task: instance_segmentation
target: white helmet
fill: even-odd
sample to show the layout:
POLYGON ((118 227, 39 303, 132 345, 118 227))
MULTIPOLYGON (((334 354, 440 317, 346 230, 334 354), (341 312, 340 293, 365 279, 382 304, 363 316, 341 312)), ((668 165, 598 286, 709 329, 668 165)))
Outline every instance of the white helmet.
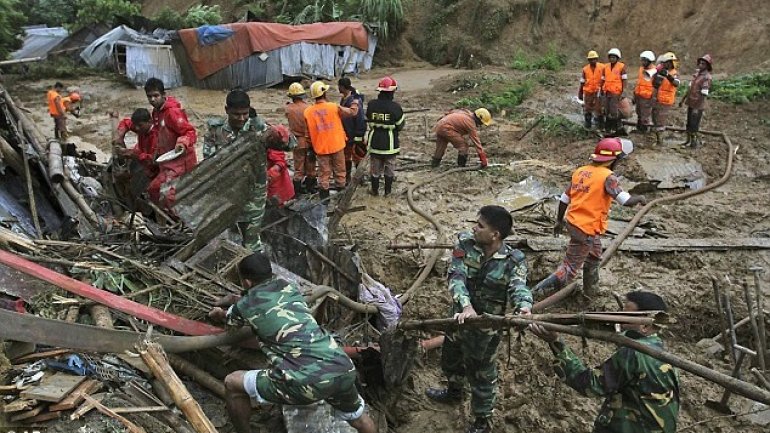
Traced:
POLYGON ((643 51, 640 55, 640 59, 645 59, 651 62, 654 62, 656 58, 654 53, 651 51, 643 51))
POLYGON ((608 51, 608 56, 613 55, 617 57, 618 57, 618 59, 622 58, 621 53, 621 51, 617 48, 613 48, 608 51))

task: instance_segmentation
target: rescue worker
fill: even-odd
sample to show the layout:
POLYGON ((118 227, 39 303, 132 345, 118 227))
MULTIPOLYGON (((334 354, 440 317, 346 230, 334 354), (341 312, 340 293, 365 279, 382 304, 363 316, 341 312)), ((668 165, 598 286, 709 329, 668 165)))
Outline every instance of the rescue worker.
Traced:
POLYGON ((646 203, 645 196, 633 196, 622 190, 613 171, 619 162, 627 155, 623 150, 623 145, 620 138, 604 138, 598 142, 588 164, 579 168, 573 172, 570 184, 562 194, 559 204, 554 234, 557 235, 563 231, 565 214, 567 220, 566 224, 570 239, 564 260, 557 270, 539 283, 533 289, 533 295, 543 297, 567 285, 583 267, 583 290, 589 295, 593 295, 598 290, 600 257, 602 252, 601 237, 606 231, 609 212, 612 200, 624 206, 633 206, 646 203))
POLYGON ((285 105, 285 113, 291 133, 297 138, 297 145, 293 151, 294 168, 293 181, 293 186, 296 194, 307 193, 315 193, 317 183, 316 174, 316 158, 309 140, 307 129, 307 125, 304 118, 304 112, 308 106, 304 99, 306 92, 301 83, 292 83, 289 87, 287 94, 291 101, 285 105))
POLYGON ((392 78, 387 76, 380 80, 377 88, 378 98, 369 102, 366 111, 366 118, 369 129, 367 136, 367 141, 371 158, 370 165, 371 194, 378 196, 380 179, 384 171, 384 195, 391 195, 395 172, 397 155, 400 151, 399 134, 405 124, 405 116, 401 107, 394 99, 394 94, 398 87, 397 82, 392 78))
POLYGON ((662 144, 662 132, 665 131, 667 121, 670 110, 676 101, 676 94, 680 81, 678 77, 678 73, 675 67, 676 55, 672 52, 667 52, 660 57, 661 63, 653 83, 657 89, 656 99, 652 112, 655 131, 656 144, 662 144))
POLYGON ((216 154, 219 150, 232 144, 238 137, 240 133, 247 131, 252 131, 263 132, 267 129, 267 125, 261 117, 252 110, 250 103, 250 97, 245 91, 237 89, 229 92, 226 97, 226 103, 225 108, 226 118, 215 118, 207 120, 208 130, 204 137, 202 153, 204 158, 209 158, 216 154))
POLYGON ((343 117, 356 117, 360 108, 356 99, 351 102, 351 107, 343 107, 335 103, 328 102, 326 96, 329 86, 318 80, 311 84, 310 93, 315 102, 305 110, 304 115, 307 124, 309 138, 318 162, 320 171, 319 188, 319 196, 323 200, 329 197, 329 191, 332 174, 334 175, 335 187, 339 190, 344 189, 346 178, 344 149, 347 141, 345 131, 341 121, 343 117))
POLYGON ((637 121, 636 132, 647 133, 652 128, 652 109, 654 102, 653 96, 654 96, 653 78, 657 71, 654 64, 655 60, 655 56, 653 52, 649 51, 645 51, 640 54, 640 59, 641 65, 639 69, 638 77, 634 92, 634 102, 636 107, 637 121))
POLYGON ((444 155, 449 142, 458 150, 457 165, 461 167, 467 166, 468 152, 468 144, 465 139, 467 135, 476 149, 482 169, 488 165, 488 160, 478 135, 478 129, 481 125, 488 126, 493 123, 492 116, 486 108, 479 108, 472 112, 466 109, 457 109, 451 111, 440 119, 435 126, 436 138, 436 148, 431 163, 434 168, 439 166, 444 155))
POLYGON ((265 138, 267 149, 267 199, 279 207, 283 207, 286 202, 294 198, 295 194, 285 155, 285 151, 290 139, 290 133, 288 128, 282 125, 276 125, 269 128, 265 138))
POLYGON ((179 157, 159 163, 159 173, 152 180, 147 190, 150 198, 153 202, 168 210, 174 205, 175 187, 166 183, 177 178, 190 171, 197 165, 197 158, 194 146, 197 138, 196 130, 189 121, 186 114, 178 100, 171 96, 166 96, 164 84, 160 79, 154 77, 147 80, 144 88, 148 101, 153 108, 152 114, 153 126, 156 130, 156 154, 160 156, 172 151, 179 153, 179 157))
MULTIPOLYGON (((153 215, 153 210, 147 206, 141 197, 146 191, 149 184, 158 173, 158 166, 155 161, 156 153, 156 132, 154 128, 150 111, 144 108, 139 108, 134 111, 130 118, 125 118, 120 121, 113 134, 112 142, 113 146, 113 156, 108 166, 106 173, 108 177, 104 183, 107 187, 112 189, 112 194, 119 200, 113 205, 116 215, 121 214, 125 209, 119 206, 118 203, 124 204, 127 209, 140 212, 147 216, 153 215), (126 149, 125 136, 130 131, 136 134, 137 139, 136 146, 126 149)), ((115 119, 118 115, 116 111, 109 115, 115 119)))
POLYGON ((66 112, 72 113, 76 118, 80 117, 81 106, 80 102, 82 99, 80 94, 76 91, 71 91, 67 96, 62 98, 62 103, 66 112))
POLYGON ((702 144, 698 135, 700 124, 706 105, 706 99, 708 96, 712 81, 711 70, 712 72, 712 59, 709 53, 697 59, 697 68, 690 86, 680 102, 679 107, 686 103, 687 107, 687 123, 686 125, 687 137, 686 141, 681 144, 685 147, 689 145, 695 149, 702 144))
MULTIPOLYGON (((537 336, 547 342, 558 362, 555 368, 556 374, 569 386, 587 397, 606 397, 594 424, 593 433, 673 433, 677 431, 677 422, 680 405, 680 389, 677 371, 672 365, 628 347, 622 347, 601 365, 592 369, 585 366, 572 349, 560 339, 557 333, 545 329, 542 325, 532 324, 529 328, 537 336)), ((635 291, 627 294, 623 310, 628 312, 641 311, 664 311, 668 308, 662 298, 656 294, 644 291, 635 291)), ((625 325, 623 334, 641 344, 664 351, 664 345, 659 335, 657 325, 625 325)))
POLYGON ((46 96, 48 105, 49 115, 54 119, 54 137, 57 139, 66 140, 69 136, 66 124, 66 109, 64 106, 61 94, 65 86, 60 82, 56 82, 53 87, 49 89, 46 96))
POLYGON ((295 285, 272 274, 271 263, 264 254, 254 253, 241 260, 237 267, 245 295, 221 300, 218 305, 230 308, 226 312, 220 307, 214 308, 209 315, 214 321, 226 319, 229 324, 250 325, 269 364, 267 369, 234 371, 225 378, 226 406, 236 433, 249 433, 252 404, 274 404, 307 405, 324 400, 333 407, 336 418, 346 421, 359 432, 372 433, 377 431, 373 421, 365 410, 365 404, 356 388, 357 377, 354 365, 332 336, 319 326, 307 305, 304 298, 295 285))
POLYGON ((587 57, 588 64, 583 67, 581 74, 580 85, 578 95, 578 99, 583 101, 584 125, 586 129, 592 128, 592 120, 596 119, 600 128, 604 128, 604 119, 602 115, 601 89, 604 64, 598 62, 599 56, 596 51, 592 50, 587 53, 587 57))
POLYGON ((151 179, 158 173, 158 167, 154 160, 156 153, 156 140, 155 131, 153 128, 151 113, 146 108, 140 108, 135 110, 130 118, 125 118, 120 121, 117 128, 114 133, 112 143, 116 147, 115 151, 119 156, 136 160, 142 165, 148 178, 151 179), (126 148, 125 137, 129 130, 137 135, 137 142, 135 146, 131 148, 126 148))
POLYGON ((341 106, 350 108, 354 100, 358 101, 359 111, 355 117, 342 118, 342 122, 347 138, 345 150, 346 184, 347 186, 350 182, 353 166, 357 167, 366 155, 366 145, 364 142, 364 137, 366 133, 366 120, 363 108, 364 104, 364 97, 356 91, 355 87, 353 87, 349 78, 343 77, 338 80, 338 89, 342 96, 340 102, 341 106))
MULTIPOLYGON (((532 306, 532 296, 526 285, 527 267, 523 253, 505 244, 504 239, 511 233, 512 221, 510 213, 503 207, 491 205, 480 208, 473 234, 465 232, 459 234, 448 272, 448 284, 452 299, 451 312, 460 325, 467 319, 482 314, 504 315, 509 302, 514 308, 514 313, 529 314, 532 306)), ((455 403, 461 401, 465 379, 469 382, 471 389, 471 409, 475 419, 468 429, 468 433, 487 433, 491 431, 490 421, 497 393, 497 351, 501 336, 498 330, 461 327, 457 330, 447 331, 441 357, 441 367, 448 380, 448 388, 429 388, 425 394, 433 400, 444 403, 455 403)))
POLYGON ((619 132, 622 128, 621 119, 621 115, 619 111, 619 104, 624 92, 627 79, 627 72, 625 64, 619 61, 621 58, 621 51, 617 48, 613 48, 608 51, 608 57, 609 63, 604 65, 602 79, 602 88, 604 96, 604 109, 606 117, 605 131, 614 134, 619 132))

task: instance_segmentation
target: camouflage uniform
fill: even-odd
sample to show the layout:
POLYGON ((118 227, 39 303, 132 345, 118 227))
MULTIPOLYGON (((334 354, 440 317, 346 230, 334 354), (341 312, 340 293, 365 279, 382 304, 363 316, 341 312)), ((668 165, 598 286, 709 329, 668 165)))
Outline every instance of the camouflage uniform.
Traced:
MULTIPOLYGON (((594 425, 593 433, 674 433, 677 429, 676 425, 680 405, 679 382, 676 370, 669 364, 627 347, 621 348, 600 366, 592 370, 587 368, 569 347, 559 340, 550 345, 558 360, 556 372, 571 387, 586 396, 606 397, 594 425)), ((639 342, 663 350, 663 344, 657 334, 645 336, 634 331, 627 331, 625 335, 639 342)))
MULTIPOLYGON (((453 251, 453 257, 448 271, 449 289, 453 298, 452 314, 459 313, 466 306, 471 305, 478 314, 485 313, 499 315, 505 314, 508 301, 517 308, 531 308, 533 299, 526 285, 527 268, 523 253, 504 244, 491 258, 484 262, 484 252, 476 245, 471 233, 465 232, 458 235, 459 241, 453 251)), ((448 380, 450 389, 461 389, 466 378, 470 383, 472 395, 470 407, 477 418, 491 418, 496 396, 496 386, 498 377, 496 359, 500 336, 500 331, 485 329, 462 329, 448 332, 442 350, 441 367, 448 380)))
POLYGON ((253 400, 259 403, 274 403, 296 405, 305 405, 324 400, 336 409, 338 417, 348 420, 357 419, 363 413, 364 403, 356 389, 356 372, 352 362, 332 337, 318 325, 298 289, 284 279, 274 278, 250 289, 228 312, 228 320, 232 325, 245 320, 253 329, 269 362, 269 369, 248 371, 244 379, 244 387, 253 400))
MULTIPOLYGON (((255 252, 262 252, 262 245, 259 232, 264 215, 267 196, 266 156, 260 159, 263 168, 257 175, 257 182, 251 199, 246 203, 243 215, 239 218, 238 225, 242 235, 244 246, 255 252)), ((203 151, 204 158, 209 158, 213 156, 221 149, 233 143, 238 137, 240 133, 251 130, 261 134, 267 129, 267 125, 262 118, 258 116, 249 118, 240 131, 233 131, 226 119, 221 118, 211 119, 207 121, 209 128, 204 138, 203 151)), ((263 153, 267 154, 262 145, 263 153)))

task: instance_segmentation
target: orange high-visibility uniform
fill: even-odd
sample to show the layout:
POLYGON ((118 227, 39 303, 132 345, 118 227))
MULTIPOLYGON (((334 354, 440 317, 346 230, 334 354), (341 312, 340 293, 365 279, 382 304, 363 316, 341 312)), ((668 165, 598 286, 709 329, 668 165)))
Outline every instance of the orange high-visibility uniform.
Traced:
POLYGON ((340 105, 330 102, 319 102, 310 106, 305 110, 304 115, 308 128, 311 144, 316 155, 326 155, 333 154, 345 148, 346 142, 346 135, 342 123, 340 105))
POLYGON ((653 96, 654 88, 652 78, 649 74, 646 73, 644 67, 639 67, 639 73, 637 83, 634 92, 634 94, 641 98, 645 99, 649 99, 653 96))
MULTIPOLYGON (((669 80, 664 78, 658 90, 657 99, 659 103, 669 106, 674 104, 676 97, 677 87, 674 86, 669 80)), ((670 76, 676 77, 677 73, 676 69, 672 69, 667 72, 670 76)))
POLYGON ((605 190, 605 183, 607 179, 613 172, 608 167, 589 164, 579 168, 573 173, 568 195, 570 200, 566 218, 568 222, 590 236, 606 233, 608 216, 612 198, 605 190))
POLYGON ((604 80, 603 89, 606 94, 618 95, 622 94, 623 88, 623 80, 625 79, 626 71, 625 64, 618 61, 614 66, 610 63, 606 64, 603 69, 604 75, 604 80))
POLYGON ((601 88, 602 75, 605 64, 596 62, 595 68, 592 68, 590 64, 585 65, 582 70, 582 89, 584 93, 597 93, 601 88))
POLYGON ((49 113, 53 117, 57 117, 61 116, 65 114, 65 110, 61 96, 56 90, 52 89, 47 92, 47 98, 49 113))

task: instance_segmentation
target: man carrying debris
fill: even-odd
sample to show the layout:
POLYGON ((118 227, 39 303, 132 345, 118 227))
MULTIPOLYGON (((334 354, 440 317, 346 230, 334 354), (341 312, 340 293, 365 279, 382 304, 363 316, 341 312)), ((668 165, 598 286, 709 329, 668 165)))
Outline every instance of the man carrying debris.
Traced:
POLYGON ((64 85, 60 82, 56 82, 52 88, 48 90, 46 97, 48 106, 49 114, 54 119, 54 137, 57 139, 66 140, 69 135, 67 131, 66 120, 66 109, 64 105, 62 97, 60 93, 64 90, 64 85))
POLYGON ((153 126, 156 130, 157 137, 156 148, 156 154, 160 156, 171 154, 168 159, 159 163, 159 173, 151 182, 147 189, 150 199, 155 203, 167 209, 171 208, 175 200, 175 187, 166 183, 181 176, 190 171, 197 165, 197 156, 194 148, 197 137, 195 128, 189 121, 186 114, 178 100, 171 96, 166 96, 164 84, 159 78, 149 78, 144 87, 148 101, 153 108, 152 114, 153 126))
POLYGON ((634 90, 634 102, 636 107, 637 121, 636 132, 647 133, 652 128, 652 110, 654 102, 653 93, 654 95, 653 78, 657 71, 654 64, 655 60, 655 56, 653 52, 649 51, 645 51, 640 54, 641 67, 640 65, 636 86, 634 90))
POLYGON ((600 128, 604 128, 604 119, 602 115, 601 92, 602 79, 604 64, 598 62, 599 55, 596 51, 592 50, 587 53, 587 57, 588 64, 584 66, 582 70, 578 95, 578 99, 583 101, 584 125, 586 129, 591 129, 593 119, 596 119, 600 128))
POLYGON ((654 85, 657 89, 656 101, 653 107, 653 120, 655 127, 656 144, 662 144, 662 134, 665 130, 668 117, 671 108, 675 103, 677 88, 680 83, 675 65, 677 58, 673 52, 667 52, 659 58, 660 64, 656 75, 654 79, 654 85))
POLYGON ((151 180, 157 173, 158 167, 154 160, 156 152, 156 137, 152 122, 151 113, 146 108, 140 108, 135 110, 130 118, 125 118, 120 121, 117 128, 114 133, 112 143, 116 148, 116 152, 120 157, 135 159, 141 164, 145 171, 146 176, 151 180), (129 131, 134 132, 137 137, 137 144, 132 148, 126 148, 125 137, 129 131))
MULTIPOLYGON (((677 421, 680 404, 679 378, 673 366, 628 347, 622 347, 600 366, 593 369, 587 368, 568 345, 563 342, 556 333, 547 330, 540 325, 532 324, 529 330, 548 343, 559 364, 555 368, 557 374, 566 384, 585 396, 606 397, 594 424, 593 433, 674 433, 677 429, 677 421)), ((635 291, 627 294, 624 311, 666 311, 666 305, 662 298, 654 293, 643 291, 635 291)), ((663 343, 657 333, 659 327, 653 325, 623 325, 624 335, 642 344, 663 350, 663 343)))
POLYGON ((702 144, 698 135, 700 123, 706 106, 706 98, 708 97, 712 79, 711 73, 712 69, 712 59, 709 53, 704 55, 697 60, 697 70, 689 87, 679 104, 679 107, 686 103, 688 107, 687 112, 687 122, 686 126, 687 134, 687 140, 681 145, 685 148, 688 145, 695 149, 702 144))
POLYGON ((236 433, 247 433, 251 431, 249 421, 252 404, 274 404, 307 405, 323 400, 332 406, 336 417, 346 421, 359 432, 371 433, 377 431, 373 421, 365 411, 365 405, 356 388, 356 372, 353 364, 331 335, 319 326, 298 289, 291 283, 273 276, 270 261, 262 253, 255 253, 238 262, 238 271, 242 286, 247 292, 225 311, 218 306, 209 313, 211 318, 217 320, 227 319, 229 324, 249 324, 257 337, 262 351, 268 359, 269 367, 261 370, 237 371, 228 375, 225 380, 227 409, 236 433))
POLYGON ((621 51, 617 48, 613 48, 608 51, 608 57, 609 63, 604 65, 602 80, 603 81, 602 88, 604 95, 604 109, 606 117, 605 131, 614 134, 622 129, 621 116, 619 109, 619 104, 624 92, 627 79, 627 72, 625 64, 619 61, 621 58, 621 51))
POLYGON ((241 132, 250 131, 263 132, 267 127, 266 123, 255 112, 251 115, 250 97, 245 91, 239 90, 231 90, 226 97, 225 112, 227 116, 226 119, 218 118, 208 120, 208 131, 204 137, 203 148, 203 158, 209 158, 216 154, 219 150, 233 143, 238 137, 241 132))
POLYGON ((479 138, 477 128, 482 125, 490 126, 493 122, 490 112, 485 108, 479 108, 473 112, 466 109, 452 110, 438 121, 435 127, 436 137, 436 148, 431 163, 434 168, 439 166, 449 143, 453 145, 458 151, 457 163, 459 167, 466 167, 468 158, 468 145, 466 141, 467 135, 470 139, 477 151, 482 169, 488 165, 488 160, 479 138))
POLYGON ((367 125, 363 110, 364 96, 358 93, 348 77, 343 77, 338 80, 338 89, 342 95, 340 102, 341 106, 351 108, 354 101, 357 101, 359 111, 355 117, 342 118, 343 125, 347 138, 345 150, 346 170, 346 185, 350 184, 352 169, 357 166, 365 157, 367 148, 364 139, 367 125))
POLYGON ((304 112, 308 106, 304 99, 306 92, 301 83, 292 83, 289 87, 287 94, 292 101, 285 106, 285 114, 287 118, 290 131, 297 139, 297 145, 293 151, 294 168, 293 183, 295 194, 310 193, 315 193, 317 183, 316 174, 316 158, 309 140, 307 125, 304 118, 304 112))
POLYGON ((561 196, 554 233, 559 234, 563 230, 565 213, 567 221, 566 225, 570 238, 564 260, 557 270, 539 283, 533 289, 533 295, 543 297, 563 287, 573 279, 582 266, 583 270, 583 289, 586 294, 595 294, 598 289, 599 275, 599 265, 602 251, 601 236, 606 232, 609 211, 613 199, 621 205, 628 206, 647 203, 644 196, 633 196, 621 189, 617 178, 613 173, 614 168, 632 149, 630 141, 624 140, 629 146, 625 150, 620 138, 604 138, 598 142, 591 157, 591 163, 574 170, 570 184, 561 196))
MULTIPOLYGON (((511 233, 513 219, 505 208, 498 206, 484 206, 479 211, 477 223, 472 233, 459 233, 459 240, 452 253, 452 259, 448 274, 449 288, 453 298, 452 313, 461 325, 467 319, 485 313, 499 315, 505 314, 507 303, 515 306, 515 312, 528 315, 532 306, 532 296, 526 285, 527 267, 523 253, 505 244, 504 239, 511 233)), ((441 367, 448 380, 448 388, 429 388, 425 394, 430 398, 441 403, 453 403, 461 401, 464 382, 466 378, 471 386, 471 408, 476 420, 469 427, 468 433, 487 433, 491 431, 490 422, 495 401, 498 375, 496 361, 500 332, 496 330, 462 328, 447 332, 442 350, 441 367)))
POLYGON ((369 102, 366 112, 366 117, 369 130, 367 137, 367 141, 371 157, 370 166, 371 193, 375 196, 379 194, 379 187, 380 177, 384 173, 384 195, 389 195, 392 190, 392 186, 395 176, 396 157, 400 151, 399 134, 405 123, 405 116, 401 107, 393 98, 398 86, 396 81, 389 76, 381 79, 377 87, 378 95, 377 99, 369 102))
POLYGON ((358 100, 352 100, 350 109, 328 101, 326 94, 330 86, 316 80, 310 87, 310 95, 316 102, 305 110, 304 114, 312 147, 316 155, 320 170, 319 189, 319 195, 322 200, 329 197, 330 181, 333 173, 336 189, 340 190, 345 188, 346 175, 344 150, 347 142, 346 134, 342 122, 343 117, 356 117, 359 110, 358 100))

